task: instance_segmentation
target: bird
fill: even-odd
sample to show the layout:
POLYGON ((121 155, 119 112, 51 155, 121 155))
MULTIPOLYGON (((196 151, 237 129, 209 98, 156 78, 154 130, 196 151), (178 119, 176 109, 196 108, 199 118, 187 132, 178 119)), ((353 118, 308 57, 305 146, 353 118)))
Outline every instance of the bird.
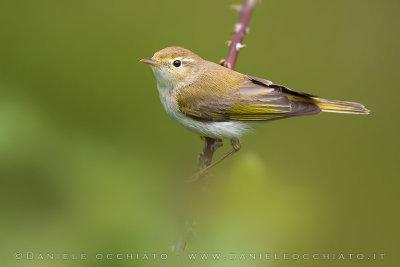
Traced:
POLYGON ((208 167, 211 167, 238 151, 241 147, 240 138, 245 134, 251 131, 263 122, 300 116, 315 115, 321 112, 327 112, 357 114, 369 114, 369 110, 359 103, 324 99, 311 94, 294 91, 285 86, 271 82, 271 81, 240 73, 215 63, 205 60, 190 50, 177 46, 165 48, 155 53, 152 58, 144 58, 139 61, 150 65, 156 79, 160 100, 168 114, 186 128, 202 136, 217 139, 231 139, 232 149, 219 160, 208 167))

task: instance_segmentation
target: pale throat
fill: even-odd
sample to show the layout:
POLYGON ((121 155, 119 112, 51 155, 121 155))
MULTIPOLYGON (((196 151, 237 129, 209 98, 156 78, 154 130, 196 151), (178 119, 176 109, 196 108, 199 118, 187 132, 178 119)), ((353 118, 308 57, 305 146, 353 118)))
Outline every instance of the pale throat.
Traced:
POLYGON ((174 85, 169 77, 162 71, 158 68, 156 67, 152 67, 153 72, 156 79, 157 85, 159 87, 164 88, 167 90, 172 90, 174 87, 174 85))
POLYGON ((178 119, 179 115, 181 115, 179 111, 179 108, 176 100, 176 96, 173 94, 176 94, 175 85, 171 80, 169 75, 165 74, 164 72, 159 69, 155 67, 152 67, 153 72, 156 79, 160 99, 167 113, 171 116, 177 119, 178 119))

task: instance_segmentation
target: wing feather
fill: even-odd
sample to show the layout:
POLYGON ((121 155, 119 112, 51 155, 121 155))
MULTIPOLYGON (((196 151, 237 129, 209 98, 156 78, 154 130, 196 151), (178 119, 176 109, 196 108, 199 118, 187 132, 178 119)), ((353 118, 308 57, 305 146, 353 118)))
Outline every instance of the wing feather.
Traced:
POLYGON ((311 98, 315 96, 304 93, 293 91, 283 86, 275 84, 267 80, 241 74, 213 63, 211 63, 206 73, 204 73, 202 78, 186 87, 180 89, 177 95, 178 105, 181 112, 194 119, 202 121, 259 121, 272 120, 296 116, 317 114, 321 111, 311 98), (219 77, 229 77, 229 79, 220 80, 219 77))

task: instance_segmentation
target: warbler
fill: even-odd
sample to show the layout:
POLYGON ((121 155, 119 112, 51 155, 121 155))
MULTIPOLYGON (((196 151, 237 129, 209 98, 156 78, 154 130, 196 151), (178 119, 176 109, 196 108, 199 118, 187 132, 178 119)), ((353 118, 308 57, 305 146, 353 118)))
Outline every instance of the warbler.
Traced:
POLYGON ((175 119, 185 127, 203 136, 220 139, 230 138, 233 148, 232 153, 240 149, 240 137, 251 130, 262 122, 293 117, 318 114, 322 111, 327 112, 359 114, 369 114, 369 110, 359 103, 323 99, 311 94, 294 91, 282 85, 276 84, 271 81, 243 74, 209 61, 204 60, 196 54, 182 47, 168 47, 155 53, 153 57, 139 60, 150 65, 156 78, 160 99, 167 113, 175 119))

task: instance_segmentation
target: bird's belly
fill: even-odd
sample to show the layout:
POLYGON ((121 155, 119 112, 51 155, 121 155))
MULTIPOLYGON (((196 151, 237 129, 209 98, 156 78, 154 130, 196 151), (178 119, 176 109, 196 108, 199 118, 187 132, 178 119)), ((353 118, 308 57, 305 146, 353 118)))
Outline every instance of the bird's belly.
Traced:
POLYGON ((191 130, 203 136, 211 137, 216 138, 234 138, 234 137, 238 138, 252 129, 251 125, 244 122, 231 121, 223 122, 205 122, 197 121, 188 117, 184 115, 182 115, 186 117, 182 119, 180 118, 176 118, 182 125, 191 130))
POLYGON ((199 134, 203 136, 215 138, 237 138, 250 131, 251 131, 254 125, 252 123, 236 121, 216 122, 207 122, 195 120, 187 116, 180 111, 178 105, 175 100, 175 98, 170 95, 164 94, 162 90, 158 90, 160 91, 160 99, 167 113, 181 124, 186 128, 199 134))

